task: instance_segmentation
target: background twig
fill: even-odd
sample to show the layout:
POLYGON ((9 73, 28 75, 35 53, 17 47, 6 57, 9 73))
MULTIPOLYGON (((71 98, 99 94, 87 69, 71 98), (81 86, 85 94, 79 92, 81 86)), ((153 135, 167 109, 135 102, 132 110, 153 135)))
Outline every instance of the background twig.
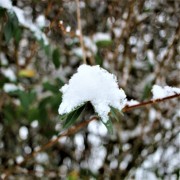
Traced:
POLYGON ((78 33, 77 34, 79 38, 81 47, 82 49, 83 57, 83 61, 85 65, 86 63, 86 54, 84 46, 83 38, 82 29, 81 20, 80 7, 79 0, 76 0, 77 8, 77 15, 78 29, 78 33))

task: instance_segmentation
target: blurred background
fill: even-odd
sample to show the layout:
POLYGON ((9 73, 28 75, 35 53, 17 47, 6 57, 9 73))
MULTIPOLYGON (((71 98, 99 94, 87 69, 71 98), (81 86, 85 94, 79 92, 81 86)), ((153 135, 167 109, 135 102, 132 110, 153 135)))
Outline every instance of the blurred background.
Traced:
MULTIPOLYGON (((59 90, 68 81, 79 65, 83 63, 77 28, 76 1, 70 0, 12 0, 0 0, 0 174, 2 179, 6 169, 11 169, 27 155, 59 134, 62 130, 63 122, 58 114, 58 108, 62 99, 59 90)), ((180 110, 179 99, 173 99, 158 104, 130 111, 123 116, 118 114, 118 121, 112 117, 114 134, 108 134, 106 127, 99 121, 94 121, 77 133, 72 136, 62 138, 54 146, 30 159, 20 168, 10 175, 8 179, 67 179, 71 180, 82 179, 93 179, 160 180, 178 180, 180 176, 180 110)), ((134 99, 138 101, 146 101, 152 98, 151 89, 154 84, 162 86, 168 85, 178 87, 180 83, 180 1, 176 0, 80 0, 81 19, 87 62, 91 65, 99 65, 117 76, 119 85, 126 93, 128 99, 134 99)), ((87 120, 95 113, 89 108, 84 112, 79 121, 87 120)))

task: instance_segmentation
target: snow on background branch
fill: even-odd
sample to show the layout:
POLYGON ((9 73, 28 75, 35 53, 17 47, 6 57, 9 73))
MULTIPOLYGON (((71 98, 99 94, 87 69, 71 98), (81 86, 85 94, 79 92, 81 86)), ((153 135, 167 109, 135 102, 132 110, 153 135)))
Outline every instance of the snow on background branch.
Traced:
POLYGON ((37 18, 36 23, 36 24, 32 22, 32 20, 27 18, 25 14, 25 11, 16 6, 13 6, 11 0, 1 0, 0 3, 0 7, 7 9, 9 12, 10 13, 15 13, 15 14, 17 17, 20 24, 26 28, 27 28, 34 33, 35 37, 39 40, 41 40, 43 41, 45 45, 49 45, 48 40, 46 36, 41 30, 45 25, 45 20, 44 16, 41 15, 41 16, 37 18))

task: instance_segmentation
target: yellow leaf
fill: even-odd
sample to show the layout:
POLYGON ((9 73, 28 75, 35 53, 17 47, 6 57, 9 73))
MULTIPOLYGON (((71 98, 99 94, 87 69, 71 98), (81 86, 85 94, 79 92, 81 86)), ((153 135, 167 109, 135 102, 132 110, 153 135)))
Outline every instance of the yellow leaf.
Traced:
POLYGON ((34 70, 28 69, 23 69, 19 71, 19 76, 23 77, 27 77, 30 78, 34 77, 36 73, 35 72, 34 70))

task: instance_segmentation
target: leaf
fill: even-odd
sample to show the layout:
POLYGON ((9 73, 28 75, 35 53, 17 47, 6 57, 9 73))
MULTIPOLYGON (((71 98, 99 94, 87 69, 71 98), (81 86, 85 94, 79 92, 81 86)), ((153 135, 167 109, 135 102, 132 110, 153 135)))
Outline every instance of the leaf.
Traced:
POLYGON ((149 98, 151 94, 152 84, 150 83, 148 84, 146 84, 144 88, 144 90, 142 94, 142 98, 143 100, 149 98))
POLYGON ((30 110, 29 108, 28 115, 28 119, 31 123, 33 120, 39 119, 39 109, 37 108, 31 108, 30 110))
POLYGON ((109 134, 113 134, 113 128, 111 120, 108 120, 105 124, 102 120, 103 123, 106 127, 109 133, 109 134))
POLYGON ((102 66, 103 62, 103 61, 99 53, 95 55, 96 64, 102 66))
POLYGON ((18 75, 22 77, 33 78, 36 74, 34 70, 30 69, 23 69, 19 71, 18 75))
POLYGON ((124 116, 123 112, 118 109, 111 106, 111 114, 110 115, 117 121, 119 121, 119 118, 122 116, 124 116))
POLYGON ((54 85, 49 83, 50 82, 47 82, 43 83, 43 86, 45 90, 48 90, 54 93, 59 93, 59 88, 58 87, 54 85))
POLYGON ((28 110, 30 105, 31 105, 34 100, 35 100, 36 96, 35 92, 30 91, 32 92, 19 91, 19 95, 21 103, 21 104, 23 107, 23 108, 28 110))
POLYGON ((109 40, 103 40, 96 42, 96 45, 99 47, 107 47, 112 45, 113 41, 109 40))
POLYGON ((82 106, 68 114, 66 118, 65 122, 63 126, 64 129, 65 127, 65 129, 71 126, 78 118, 84 109, 85 105, 82 106))
POLYGON ((56 69, 58 69, 60 65, 60 53, 58 48, 57 48, 53 51, 52 56, 53 62, 55 66, 56 69))
POLYGON ((12 39, 10 38, 15 38, 17 42, 20 40, 20 35, 21 35, 19 31, 20 31, 19 24, 18 20, 15 14, 13 13, 8 13, 8 20, 4 28, 4 34, 6 42, 7 43, 12 39))
POLYGON ((3 112, 5 118, 3 118, 7 121, 4 121, 8 124, 11 124, 16 118, 15 119, 14 109, 11 104, 9 104, 5 106, 3 112))
POLYGON ((5 26, 4 29, 4 34, 6 42, 7 44, 13 36, 13 31, 12 24, 8 21, 5 26))
POLYGON ((117 109, 116 109, 112 107, 111 108, 111 113, 115 120, 116 118, 116 121, 119 121, 119 119, 116 113, 117 113, 117 109))

